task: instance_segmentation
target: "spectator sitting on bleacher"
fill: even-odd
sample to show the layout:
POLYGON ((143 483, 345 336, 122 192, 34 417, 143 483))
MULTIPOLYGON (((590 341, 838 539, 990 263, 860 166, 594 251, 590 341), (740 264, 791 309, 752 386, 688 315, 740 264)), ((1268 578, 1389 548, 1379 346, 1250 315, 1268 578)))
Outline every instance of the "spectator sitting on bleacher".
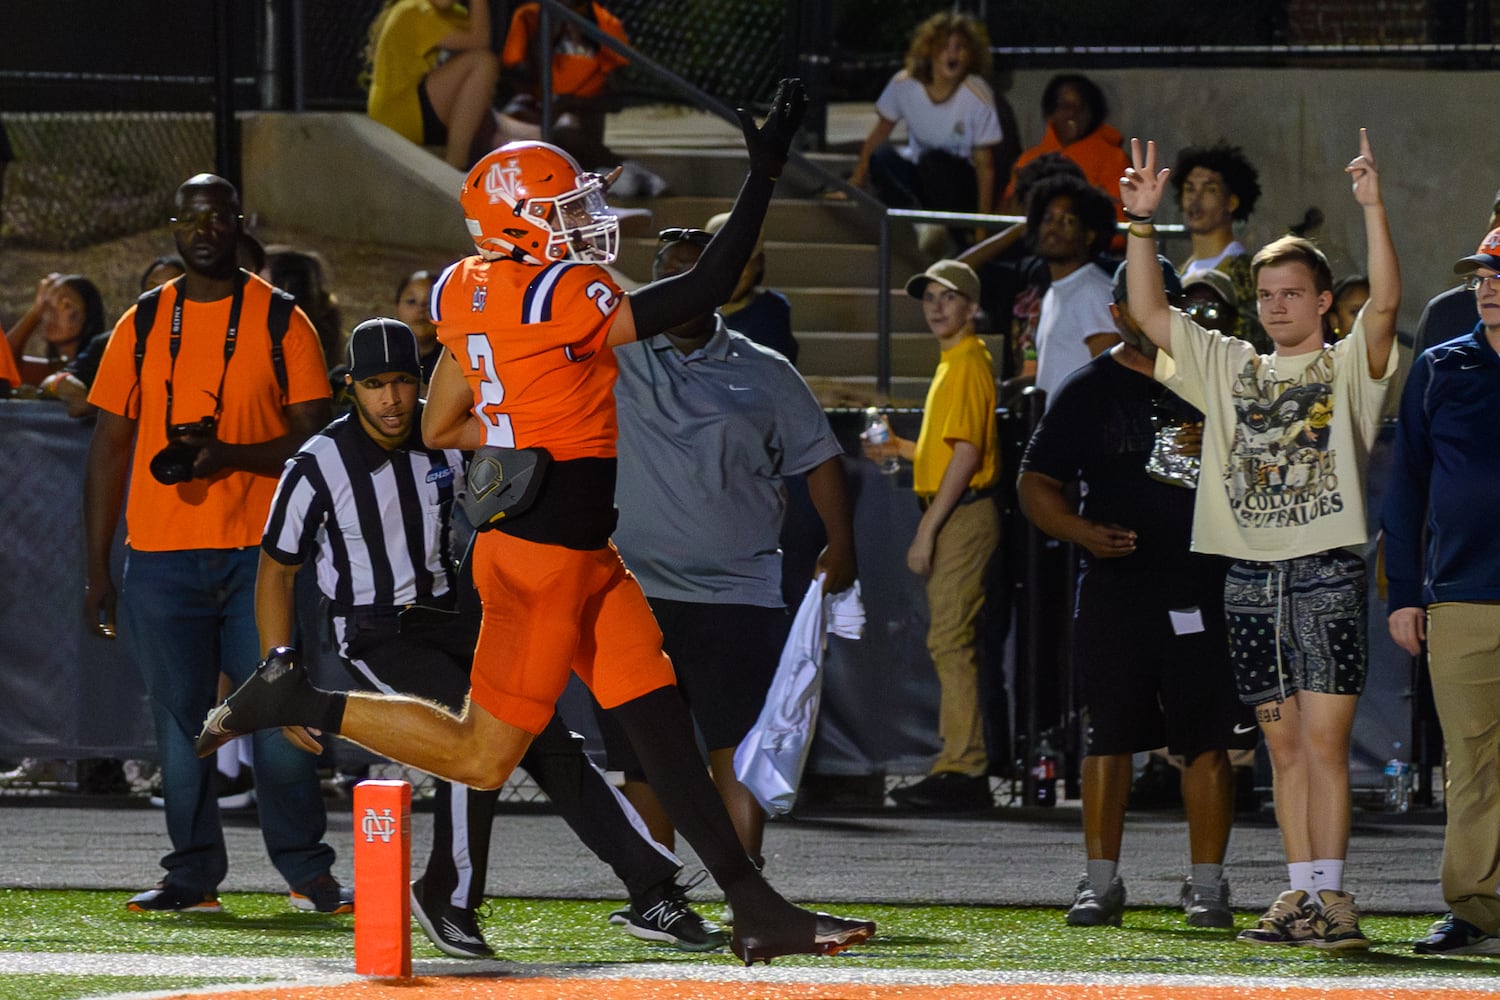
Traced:
POLYGON ((41 279, 32 305, 7 335, 22 384, 38 386, 46 377, 72 360, 89 340, 105 329, 105 311, 99 290, 89 279, 77 274, 61 274, 53 272, 41 279), (41 354, 27 354, 28 345, 41 354))
POLYGON ((444 146, 446 162, 463 171, 483 153, 509 140, 536 137, 536 131, 495 112, 492 105, 500 64, 491 48, 489 3, 485 0, 466 10, 453 0, 389 0, 372 22, 365 54, 367 69, 361 78, 368 84, 368 116, 419 145, 444 146))
MULTIPOLYGON (((887 84, 876 103, 877 120, 869 132, 849 180, 856 188, 872 183, 880 200, 888 207, 987 213, 993 209, 995 189, 993 150, 1003 137, 994 92, 984 78, 990 67, 989 38, 982 22, 969 15, 943 11, 927 19, 914 31, 902 69, 887 84), (897 123, 906 122, 908 143, 899 149, 887 143, 897 123)), ((926 223, 918 225, 918 238, 923 252, 936 258, 946 250, 943 226, 926 223)), ((950 233, 962 247, 983 236, 971 227, 956 227, 950 233)))
MULTIPOLYGON (((604 143, 606 113, 620 109, 621 100, 610 92, 610 75, 629 62, 626 57, 590 36, 564 17, 554 15, 551 50, 551 81, 555 119, 549 140, 564 148, 582 164, 598 171, 621 165, 624 169, 609 188, 616 197, 658 197, 667 191, 667 182, 635 161, 623 160, 604 143)), ((515 92, 505 111, 520 121, 535 124, 541 121, 541 77, 540 48, 535 42, 540 30, 540 6, 535 2, 520 4, 513 13, 501 54, 502 71, 515 92)), ((597 25, 602 32, 626 46, 630 43, 622 21, 599 3, 588 0, 568 0, 573 12, 597 25)))
MULTIPOLYGON (((83 418, 93 414, 96 410, 86 399, 99 367, 100 362, 113 330, 105 329, 88 340, 81 351, 60 369, 47 376, 39 385, 43 396, 60 399, 66 406, 69 417, 83 418)), ((143 293, 184 274, 184 264, 176 253, 155 257, 141 277, 140 289, 143 293)))
POLYGON ((438 341, 436 327, 430 316, 430 296, 434 279, 441 273, 441 269, 412 271, 403 278, 397 287, 394 316, 409 327, 417 338, 418 352, 424 386, 429 383, 442 352, 442 348, 438 341))
POLYGON ((1117 191, 1119 180, 1129 162, 1123 150, 1121 132, 1107 122, 1108 106, 1102 90, 1093 81, 1079 74, 1061 74, 1052 78, 1043 92, 1042 108, 1046 124, 1042 141, 1024 151, 1017 160, 1002 202, 1009 209, 1018 210, 1023 207, 1016 199, 1016 174, 1035 158, 1050 153, 1060 153, 1077 164, 1082 169, 1087 180, 1110 196, 1120 220, 1124 220, 1117 191))

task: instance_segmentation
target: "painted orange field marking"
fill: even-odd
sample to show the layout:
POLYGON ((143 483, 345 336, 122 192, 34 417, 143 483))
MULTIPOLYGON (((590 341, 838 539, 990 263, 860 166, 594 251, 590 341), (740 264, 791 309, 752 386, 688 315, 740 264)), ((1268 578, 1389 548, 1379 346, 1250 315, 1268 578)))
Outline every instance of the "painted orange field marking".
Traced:
POLYGON ((371 980, 340 985, 184 994, 182 1000, 373 1000, 641 1000, 648 997, 675 1000, 1221 1000, 1282 995, 1325 1000, 1495 1000, 1495 992, 1462 989, 1398 988, 1320 989, 1292 979, 1279 984, 1258 980, 1240 987, 1187 984, 1095 985, 1062 984, 916 985, 863 986, 851 984, 707 982, 696 980, 507 978, 487 976, 423 977, 403 982, 371 980))

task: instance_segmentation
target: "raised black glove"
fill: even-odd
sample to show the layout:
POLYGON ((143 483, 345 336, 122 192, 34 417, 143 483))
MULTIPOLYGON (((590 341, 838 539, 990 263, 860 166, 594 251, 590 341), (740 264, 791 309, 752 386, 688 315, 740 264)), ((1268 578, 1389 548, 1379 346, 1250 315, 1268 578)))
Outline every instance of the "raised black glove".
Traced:
POLYGON ((774 180, 779 177, 787 159, 791 143, 803 120, 807 103, 805 89, 800 79, 788 78, 780 81, 772 101, 771 109, 763 125, 757 127, 749 112, 744 109, 737 109, 753 173, 774 180))

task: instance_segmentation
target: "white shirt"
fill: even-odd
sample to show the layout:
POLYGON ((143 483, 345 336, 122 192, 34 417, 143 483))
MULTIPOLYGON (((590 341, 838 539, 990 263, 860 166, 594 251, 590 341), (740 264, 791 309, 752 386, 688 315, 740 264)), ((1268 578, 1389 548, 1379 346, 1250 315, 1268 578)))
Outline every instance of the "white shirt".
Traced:
POLYGON ((1056 389, 1069 374, 1092 359, 1085 339, 1100 333, 1113 334, 1117 330, 1109 308, 1112 301, 1112 280, 1102 269, 1088 262, 1069 275, 1051 284, 1042 300, 1036 338, 1038 355, 1035 385, 1046 392, 1048 406, 1056 389))
POLYGON ((1184 263, 1181 273, 1183 278, 1197 271, 1208 270, 1218 267, 1221 262, 1232 257, 1243 256, 1247 254, 1247 250, 1243 243, 1236 240, 1229 242, 1216 256, 1202 259, 1191 258, 1184 263))
POLYGON ((981 77, 970 73, 953 94, 941 104, 935 104, 928 95, 924 84, 903 70, 890 80, 876 103, 877 114, 890 122, 906 122, 909 143, 901 151, 902 157, 915 164, 926 151, 940 150, 965 159, 970 159, 974 147, 995 145, 1002 139, 1002 133, 991 88, 981 77))

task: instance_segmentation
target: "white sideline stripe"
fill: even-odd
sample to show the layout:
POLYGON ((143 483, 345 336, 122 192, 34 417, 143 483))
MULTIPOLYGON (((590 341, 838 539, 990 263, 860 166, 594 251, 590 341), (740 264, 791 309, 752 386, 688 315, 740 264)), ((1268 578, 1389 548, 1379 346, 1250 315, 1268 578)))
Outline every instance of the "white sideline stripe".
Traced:
MULTIPOLYGON (((675 980, 801 984, 848 984, 888 986, 1057 985, 1105 986, 1230 987, 1246 990, 1284 991, 1290 988, 1308 996, 1319 990, 1377 990, 1393 998, 1408 990, 1441 990, 1500 994, 1500 981, 1465 977, 1461 963, 1453 963, 1451 974, 1395 979, 1375 975, 1311 977, 1105 975, 1094 973, 1039 974, 1033 971, 873 969, 835 959, 814 968, 743 967, 723 953, 712 964, 690 965, 674 963, 613 963, 597 966, 558 964, 522 964, 499 960, 423 959, 413 963, 414 976, 497 973, 508 979, 540 977, 609 980, 675 980)), ((153 976, 240 979, 220 987, 225 993, 358 982, 364 978, 350 973, 351 958, 298 959, 51 952, 47 953, 0 953, 0 973, 153 976), (263 982, 245 983, 246 978, 264 978, 263 982)), ((153 1000, 182 995, 179 990, 112 994, 95 1000, 153 1000)))

